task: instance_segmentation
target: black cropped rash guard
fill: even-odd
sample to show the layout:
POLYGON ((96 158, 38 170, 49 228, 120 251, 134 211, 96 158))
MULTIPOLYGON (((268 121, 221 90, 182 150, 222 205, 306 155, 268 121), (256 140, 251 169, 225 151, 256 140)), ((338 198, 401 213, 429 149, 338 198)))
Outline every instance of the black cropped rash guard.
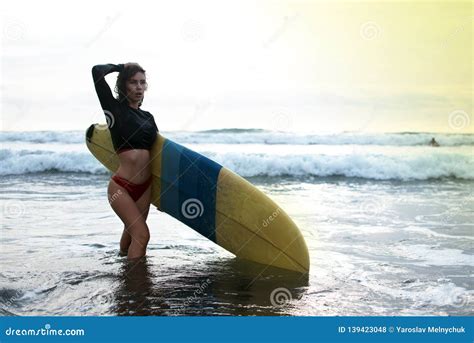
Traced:
POLYGON ((115 151, 130 149, 145 149, 150 150, 157 137, 158 128, 151 113, 130 107, 126 99, 122 102, 113 97, 111 90, 104 77, 111 72, 119 72, 123 70, 124 65, 105 64, 103 65, 95 65, 92 69, 92 74, 96 90, 101 106, 105 113, 115 151))

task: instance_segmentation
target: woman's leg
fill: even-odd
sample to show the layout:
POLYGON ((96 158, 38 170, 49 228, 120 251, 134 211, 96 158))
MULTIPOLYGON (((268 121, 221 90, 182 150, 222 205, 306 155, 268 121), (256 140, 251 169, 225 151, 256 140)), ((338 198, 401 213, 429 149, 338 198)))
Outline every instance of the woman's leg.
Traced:
MULTIPOLYGON (((146 208, 143 205, 142 199, 147 192, 152 192, 149 188, 139 200, 135 203, 124 188, 120 186, 112 180, 109 183, 108 189, 109 201, 112 208, 121 219, 125 226, 124 230, 130 237, 130 243, 128 249, 128 258, 133 259, 141 257, 145 255, 147 246, 150 236, 148 227, 145 220, 148 213, 148 211, 142 211, 146 208)), ((123 241, 124 245, 123 247, 121 243, 121 249, 124 253, 128 238, 126 234, 123 241)))
POLYGON ((120 241, 120 254, 121 256, 125 256, 128 254, 128 250, 131 243, 131 237, 129 233, 128 232, 126 225, 124 223, 124 228, 120 241))
MULTIPOLYGON (((151 185, 144 193, 136 202, 137 207, 141 214, 144 221, 146 221, 149 212, 151 196, 151 185)), ((126 225, 124 225, 124 230, 123 230, 120 242, 120 255, 127 255, 129 247, 132 241, 132 239, 127 229, 126 225)))

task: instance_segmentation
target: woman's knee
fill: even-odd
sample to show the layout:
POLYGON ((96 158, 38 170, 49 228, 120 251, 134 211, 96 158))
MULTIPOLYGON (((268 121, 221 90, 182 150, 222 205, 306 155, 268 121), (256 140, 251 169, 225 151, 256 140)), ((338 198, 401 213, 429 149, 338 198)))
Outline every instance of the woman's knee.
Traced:
POLYGON ((146 246, 150 240, 150 230, 148 230, 148 226, 143 222, 137 222, 139 223, 135 223, 129 228, 128 233, 129 233, 133 244, 133 240, 134 241, 141 244, 140 245, 146 246))
POLYGON ((150 239, 150 235, 149 231, 147 227, 144 228, 146 229, 142 228, 139 230, 134 230, 132 234, 131 232, 132 243, 135 240, 141 244, 146 246, 148 243, 150 239))

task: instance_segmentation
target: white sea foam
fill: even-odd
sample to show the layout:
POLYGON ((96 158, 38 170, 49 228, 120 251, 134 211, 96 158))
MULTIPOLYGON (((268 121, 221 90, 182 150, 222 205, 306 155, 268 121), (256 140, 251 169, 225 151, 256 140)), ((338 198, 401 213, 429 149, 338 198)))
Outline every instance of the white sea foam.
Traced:
POLYGON ((106 169, 100 165, 90 153, 80 152, 61 152, 22 150, 14 150, 0 149, 0 175, 19 174, 33 173, 49 171, 64 172, 84 172, 97 174, 102 173, 106 173, 106 169))
POLYGON ((254 176, 314 176, 318 177, 335 176, 356 177, 369 179, 384 180, 392 179, 399 180, 421 180, 451 177, 462 179, 474 179, 474 158, 461 154, 443 154, 389 155, 366 153, 362 152, 340 155, 317 155, 307 154, 289 155, 251 154, 206 152, 207 156, 243 176, 249 177, 254 176))
MULTIPOLYGON (((456 235, 450 235, 437 232, 434 231, 430 229, 421 227, 419 227, 411 226, 406 228, 403 230, 409 231, 429 237, 444 238, 448 239, 465 240, 474 240, 474 236, 456 235)), ((461 226, 461 224, 456 224, 457 226, 461 226)), ((470 224, 465 224, 468 225, 470 224)))
POLYGON ((414 245, 397 245, 385 248, 391 256, 396 256, 410 261, 410 263, 425 266, 435 266, 458 265, 472 266, 474 262, 474 257, 460 249, 449 249, 447 248, 441 249, 436 246, 432 246, 423 244, 418 244, 414 245))
MULTIPOLYGON (((264 176, 317 177, 337 176, 362 178, 378 180, 418 180, 435 179, 449 177, 470 180, 474 179, 474 157, 464 154, 434 153, 386 154, 360 151, 358 152, 329 155, 308 153, 288 155, 275 154, 271 152, 263 153, 204 151, 203 154, 228 168, 245 177, 264 176)), ((58 172, 84 172, 98 174, 107 172, 85 148, 81 152, 77 149, 53 151, 49 150, 32 150, 30 144, 29 149, 0 149, 0 175, 33 173, 49 171, 58 172)))
MULTIPOLYGON (((372 145, 395 146, 420 146, 427 145, 433 136, 441 146, 474 146, 474 134, 446 134, 424 133, 360 133, 320 134, 309 134, 277 132, 255 129, 224 129, 193 132, 163 132, 165 136, 180 143, 197 144, 215 143, 232 144, 279 144, 302 145, 372 145)), ((0 132, 0 142, 7 142, 18 141, 34 143, 84 143, 85 130, 83 131, 47 131, 25 132, 10 132, 6 131, 0 132)))

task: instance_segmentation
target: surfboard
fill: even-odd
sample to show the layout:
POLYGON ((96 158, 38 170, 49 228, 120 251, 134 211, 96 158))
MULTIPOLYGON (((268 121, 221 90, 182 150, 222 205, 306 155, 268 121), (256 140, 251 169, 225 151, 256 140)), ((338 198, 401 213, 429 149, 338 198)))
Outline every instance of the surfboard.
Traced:
MULTIPOLYGON (((235 173, 208 158, 159 134, 151 150, 152 192, 152 204, 161 211, 170 215, 228 251, 240 258, 267 265, 308 274, 310 266, 308 249, 300 230, 286 212, 255 186, 235 173)), ((86 144, 91 153, 111 172, 115 172, 119 166, 119 159, 114 150, 109 129, 106 124, 93 124, 86 130, 86 144)))

